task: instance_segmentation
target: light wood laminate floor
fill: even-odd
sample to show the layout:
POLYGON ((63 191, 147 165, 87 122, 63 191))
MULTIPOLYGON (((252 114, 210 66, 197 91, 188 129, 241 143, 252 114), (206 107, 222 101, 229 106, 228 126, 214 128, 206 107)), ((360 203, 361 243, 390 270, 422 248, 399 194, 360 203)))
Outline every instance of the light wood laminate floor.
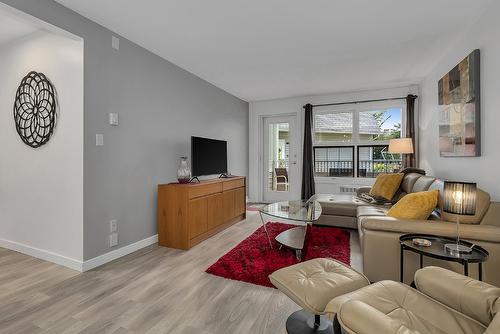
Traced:
MULTIPOLYGON (((181 251, 155 246, 151 246, 88 272, 81 273, 15 252, 0 248, 0 333, 146 333, 220 334, 225 333, 265 333, 276 334, 285 333, 284 324, 289 314, 298 309, 294 303, 277 290, 220 278, 204 273, 205 269, 261 225, 259 215, 249 211, 248 219, 235 225, 188 251, 181 251)), ((351 245, 352 266, 360 270, 361 260, 356 232, 351 232, 351 245)))

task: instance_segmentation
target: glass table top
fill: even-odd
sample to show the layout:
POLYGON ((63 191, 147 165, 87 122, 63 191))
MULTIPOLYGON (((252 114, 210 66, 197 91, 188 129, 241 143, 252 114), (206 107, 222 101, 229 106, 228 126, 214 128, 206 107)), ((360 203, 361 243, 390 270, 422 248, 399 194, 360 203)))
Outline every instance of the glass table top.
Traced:
POLYGON ((279 218, 290 220, 305 222, 313 222, 319 219, 321 215, 322 211, 321 206, 318 201, 302 201, 288 201, 273 203, 265 206, 259 210, 263 214, 279 218))

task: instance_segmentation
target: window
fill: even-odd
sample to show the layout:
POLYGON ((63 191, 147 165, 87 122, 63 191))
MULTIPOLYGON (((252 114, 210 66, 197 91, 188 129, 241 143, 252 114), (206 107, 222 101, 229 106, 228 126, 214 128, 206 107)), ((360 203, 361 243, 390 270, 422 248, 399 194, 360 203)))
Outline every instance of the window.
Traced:
POLYGON ((374 177, 383 172, 392 172, 401 168, 401 156, 388 153, 389 140, 402 137, 402 129, 404 125, 404 116, 405 105, 396 101, 394 104, 387 104, 357 105, 353 108, 346 110, 337 110, 319 109, 314 111, 314 169, 316 177, 374 177))
POLYGON ((398 154, 394 154, 388 153, 388 145, 373 145, 371 146, 358 146, 358 152, 357 177, 369 177, 373 178, 378 176, 381 173, 391 173, 401 169, 401 156, 398 154))
POLYGON ((375 141, 388 141, 388 140, 401 137, 402 112, 401 108, 391 108, 387 109, 377 110, 359 111, 359 130, 360 140, 375 141))
POLYGON ((314 126, 315 142, 348 142, 352 141, 353 133, 353 112, 334 112, 332 113, 319 113, 314 115, 314 126))
POLYGON ((315 176, 343 176, 354 177, 354 146, 349 146, 345 147, 314 147, 314 160, 315 176))

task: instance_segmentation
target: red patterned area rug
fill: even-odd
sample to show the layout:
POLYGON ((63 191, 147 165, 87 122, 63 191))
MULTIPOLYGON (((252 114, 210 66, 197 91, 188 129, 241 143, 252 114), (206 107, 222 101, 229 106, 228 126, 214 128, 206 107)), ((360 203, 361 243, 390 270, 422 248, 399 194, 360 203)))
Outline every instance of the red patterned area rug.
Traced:
MULTIPOLYGON (((270 249, 269 243, 264 228, 260 227, 250 236, 239 244, 206 270, 207 273, 226 278, 268 287, 273 287, 268 277, 273 271, 298 263, 294 251, 283 247, 280 251, 278 243, 273 239, 280 233, 297 225, 277 223, 268 223, 267 227, 274 249, 270 249)), ((350 232, 339 228, 312 226, 309 237, 304 261, 316 258, 334 258, 350 266, 350 232)))

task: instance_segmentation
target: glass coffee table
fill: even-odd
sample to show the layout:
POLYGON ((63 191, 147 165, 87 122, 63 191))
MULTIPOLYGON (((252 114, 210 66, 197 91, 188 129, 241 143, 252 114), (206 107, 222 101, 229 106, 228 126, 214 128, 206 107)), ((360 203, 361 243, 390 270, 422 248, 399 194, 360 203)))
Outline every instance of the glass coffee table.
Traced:
POLYGON ((267 215, 273 217, 302 223, 303 225, 291 228, 279 234, 275 239, 281 247, 285 247, 295 251, 297 259, 301 262, 309 230, 312 223, 318 220, 322 212, 321 205, 316 201, 302 201, 287 201, 270 204, 265 206, 259 210, 261 220, 271 248, 273 247, 266 225, 263 215, 267 215))

